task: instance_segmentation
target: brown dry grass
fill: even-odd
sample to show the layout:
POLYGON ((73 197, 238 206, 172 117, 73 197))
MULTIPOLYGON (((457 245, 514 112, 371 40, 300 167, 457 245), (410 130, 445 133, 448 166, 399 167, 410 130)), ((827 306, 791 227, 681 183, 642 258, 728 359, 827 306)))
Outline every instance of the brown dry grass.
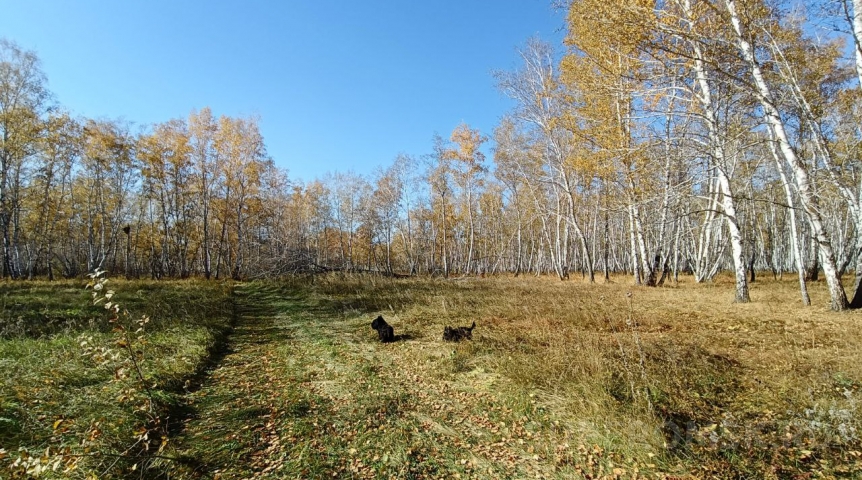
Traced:
POLYGON ((696 284, 687 277, 676 285, 659 288, 635 287, 628 277, 615 277, 609 285, 531 277, 442 280, 385 280, 361 277, 331 277, 317 282, 313 290, 334 300, 330 306, 347 316, 383 313, 399 332, 421 341, 431 340, 427 348, 404 350, 399 360, 419 364, 449 355, 449 363, 435 362, 440 376, 510 393, 511 399, 522 399, 526 408, 547 410, 562 426, 555 441, 584 443, 613 451, 637 465, 659 464, 659 468, 725 478, 749 476, 782 478, 812 472, 852 476, 860 471, 862 356, 862 312, 833 313, 828 310, 828 295, 822 282, 810 286, 814 307, 802 307, 794 279, 762 278, 751 286, 752 304, 734 304, 732 279, 724 276, 709 284, 696 284), (474 343, 453 347, 438 340, 444 325, 469 325, 474 319, 478 325, 474 343))

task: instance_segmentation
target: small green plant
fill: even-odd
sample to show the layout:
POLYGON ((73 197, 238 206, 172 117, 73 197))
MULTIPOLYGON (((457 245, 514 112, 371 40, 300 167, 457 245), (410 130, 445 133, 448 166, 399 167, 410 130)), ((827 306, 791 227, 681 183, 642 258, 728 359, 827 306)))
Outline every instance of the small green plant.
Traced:
MULTIPOLYGON (((106 476, 125 459, 133 470, 144 467, 138 462, 145 458, 142 454, 154 450, 161 452, 166 444, 166 430, 159 409, 153 382, 145 373, 144 364, 147 360, 145 353, 148 342, 146 328, 151 319, 146 315, 134 316, 114 299, 116 292, 107 288, 108 279, 103 271, 97 271, 89 275, 90 281, 85 287, 92 290, 92 305, 102 305, 107 312, 113 335, 104 338, 84 333, 77 337, 77 345, 83 357, 89 360, 90 368, 110 372, 118 394, 115 401, 136 413, 136 421, 130 426, 133 443, 119 451, 107 448, 100 441, 106 427, 100 420, 92 421, 85 430, 67 428, 72 421, 61 418, 54 422, 51 444, 40 453, 21 447, 10 469, 13 476, 65 475, 80 468, 82 459, 97 460, 98 469, 89 470, 87 478, 101 478, 106 476)), ((7 455, 6 450, 0 450, 0 458, 7 455)))

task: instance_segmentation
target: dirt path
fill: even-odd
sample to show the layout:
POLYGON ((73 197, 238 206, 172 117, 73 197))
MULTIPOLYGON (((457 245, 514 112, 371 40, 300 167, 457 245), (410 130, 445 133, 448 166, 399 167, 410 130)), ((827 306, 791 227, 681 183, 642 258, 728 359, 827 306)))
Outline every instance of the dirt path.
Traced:
POLYGON ((527 396, 500 395, 500 380, 482 370, 467 368, 460 359, 480 347, 473 343, 456 346, 408 332, 393 344, 379 344, 366 316, 344 317, 318 301, 269 285, 251 284, 237 288, 238 321, 227 353, 199 390, 190 394, 189 403, 194 413, 173 443, 172 452, 185 460, 173 464, 172 478, 246 478, 263 475, 272 478, 582 478, 583 473, 615 476, 635 473, 609 467, 601 449, 579 445, 556 427, 553 420, 527 396))

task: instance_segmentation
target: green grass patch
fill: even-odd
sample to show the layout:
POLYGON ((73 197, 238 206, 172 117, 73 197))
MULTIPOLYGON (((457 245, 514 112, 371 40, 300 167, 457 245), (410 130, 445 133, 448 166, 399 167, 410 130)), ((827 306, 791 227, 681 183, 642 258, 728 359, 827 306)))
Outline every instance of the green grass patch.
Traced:
POLYGON ((72 282, 60 282, 55 285, 47 282, 4 284, 0 290, 10 309, 3 312, 3 318, 19 317, 24 322, 19 330, 6 330, 0 341, 0 446, 5 452, 0 459, 0 477, 24 475, 27 466, 13 466, 14 461, 31 457, 30 471, 39 463, 59 461, 57 470, 44 473, 48 477, 125 477, 131 468, 142 468, 147 461, 147 449, 157 449, 170 426, 171 415, 181 403, 185 388, 206 365, 229 329, 232 317, 232 304, 228 288, 224 285, 183 282, 112 282, 107 285, 118 292, 113 300, 130 312, 131 319, 146 314, 153 320, 139 333, 132 335, 134 356, 143 378, 142 383, 130 359, 133 355, 117 344, 123 337, 115 331, 105 308, 92 305, 91 291, 85 291, 82 284, 72 289, 72 282), (142 430, 151 429, 146 438, 135 438, 142 430), (75 464, 75 470, 65 470, 75 464))

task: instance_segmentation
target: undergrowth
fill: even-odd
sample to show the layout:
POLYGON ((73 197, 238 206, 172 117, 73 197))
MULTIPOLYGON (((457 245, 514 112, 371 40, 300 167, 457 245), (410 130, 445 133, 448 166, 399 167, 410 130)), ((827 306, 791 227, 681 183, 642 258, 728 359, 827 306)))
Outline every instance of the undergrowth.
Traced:
POLYGON ((228 286, 200 283, 112 281, 110 291, 102 279, 93 279, 88 290, 73 282, 6 283, 0 289, 5 306, 0 351, 0 468, 0 477, 39 476, 70 478, 125 478, 132 470, 144 470, 167 441, 173 413, 180 405, 188 383, 204 366, 232 323, 228 286))

